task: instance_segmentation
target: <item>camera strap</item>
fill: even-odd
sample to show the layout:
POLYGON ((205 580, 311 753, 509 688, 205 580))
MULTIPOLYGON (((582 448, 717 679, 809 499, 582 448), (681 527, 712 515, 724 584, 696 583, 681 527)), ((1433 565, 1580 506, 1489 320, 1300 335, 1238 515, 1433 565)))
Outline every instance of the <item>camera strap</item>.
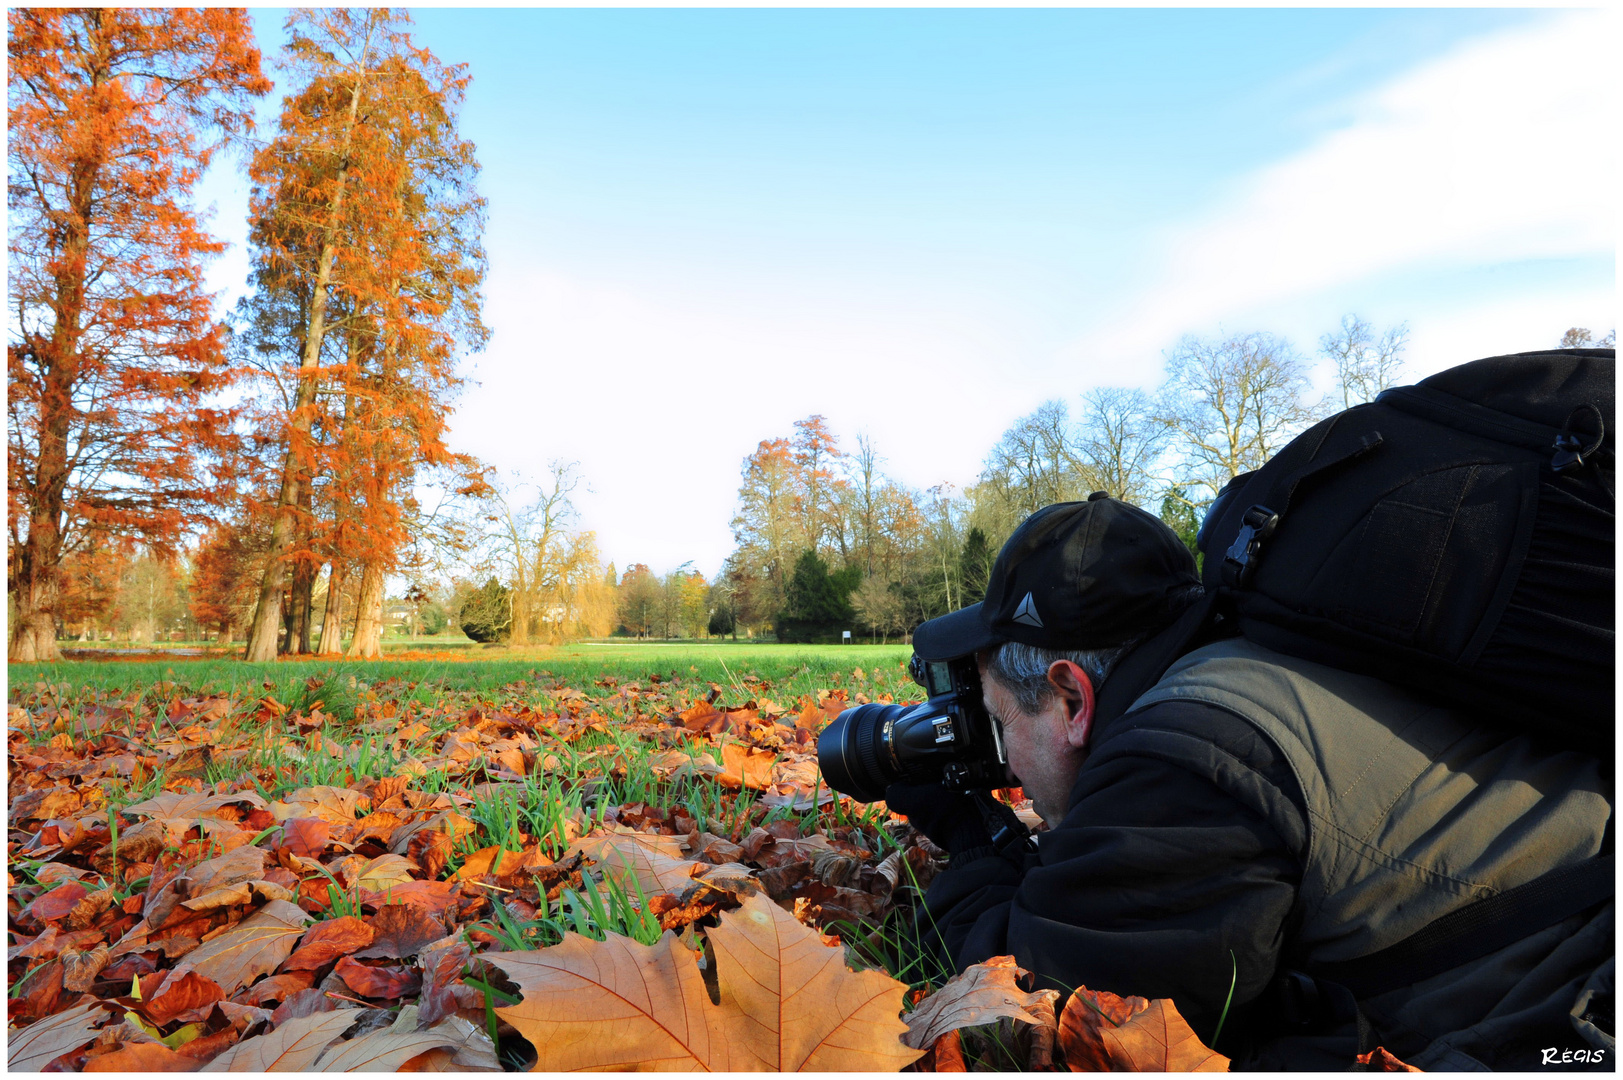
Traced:
POLYGON ((1009 857, 1036 850, 1035 839, 1030 829, 1021 821, 1012 808, 994 798, 985 790, 978 789, 970 792, 980 809, 994 848, 999 855, 1009 857))

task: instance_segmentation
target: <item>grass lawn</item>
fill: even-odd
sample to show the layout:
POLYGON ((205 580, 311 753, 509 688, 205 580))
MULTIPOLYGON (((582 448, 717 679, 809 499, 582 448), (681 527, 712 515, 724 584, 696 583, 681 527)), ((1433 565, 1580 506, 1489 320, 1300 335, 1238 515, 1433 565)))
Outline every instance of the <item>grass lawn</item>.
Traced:
POLYGON ((427 649, 388 649, 383 660, 288 659, 266 664, 213 657, 116 657, 8 665, 9 699, 44 682, 77 697, 83 691, 124 694, 162 688, 166 697, 177 691, 198 695, 253 696, 268 695, 286 704, 302 699, 307 682, 348 676, 368 685, 394 681, 410 685, 420 700, 436 691, 487 691, 540 679, 584 686, 602 678, 647 682, 650 676, 717 683, 732 697, 753 695, 745 677, 766 682, 779 694, 790 696, 841 686, 859 688, 863 679, 880 678, 893 693, 913 686, 904 671, 912 647, 863 645, 833 646, 716 642, 659 642, 591 643, 523 649, 464 647, 453 652, 425 642, 427 649))

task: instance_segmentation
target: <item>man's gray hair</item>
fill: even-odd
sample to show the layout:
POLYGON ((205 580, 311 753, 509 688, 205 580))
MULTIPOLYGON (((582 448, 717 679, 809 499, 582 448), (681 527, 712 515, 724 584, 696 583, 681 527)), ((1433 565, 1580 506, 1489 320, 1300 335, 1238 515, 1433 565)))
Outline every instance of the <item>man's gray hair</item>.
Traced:
POLYGON ((1122 657, 1143 639, 1138 637, 1117 646, 1102 649, 1066 651, 1044 649, 1015 642, 1007 642, 995 648, 988 663, 988 672, 1013 695, 1022 711, 1028 715, 1038 712, 1057 690, 1047 677, 1050 666, 1056 661, 1068 660, 1077 664, 1090 677, 1096 692, 1122 657))
MULTIPOLYGON (((1093 650, 1051 650, 1008 641, 993 649, 987 665, 988 672, 1013 695, 1023 712, 1030 715, 1041 709, 1057 690, 1048 680, 1047 673, 1053 663, 1064 659, 1074 662, 1089 676, 1096 694, 1122 657, 1157 630, 1134 637, 1119 645, 1093 650)), ((1173 599, 1175 613, 1168 625, 1204 595, 1204 588, 1194 584, 1173 599)))

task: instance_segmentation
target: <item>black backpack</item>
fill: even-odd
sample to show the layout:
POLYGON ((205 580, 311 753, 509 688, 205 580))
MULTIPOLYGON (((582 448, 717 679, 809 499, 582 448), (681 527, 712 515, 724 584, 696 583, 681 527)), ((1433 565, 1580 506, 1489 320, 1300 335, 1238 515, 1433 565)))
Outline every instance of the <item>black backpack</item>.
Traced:
POLYGON ((1199 534, 1207 591, 1246 637, 1270 649, 1396 682, 1496 723, 1611 758, 1614 703, 1614 447, 1614 349, 1566 349, 1486 358, 1450 369, 1324 420, 1292 441, 1262 468, 1231 480, 1210 510, 1199 534))

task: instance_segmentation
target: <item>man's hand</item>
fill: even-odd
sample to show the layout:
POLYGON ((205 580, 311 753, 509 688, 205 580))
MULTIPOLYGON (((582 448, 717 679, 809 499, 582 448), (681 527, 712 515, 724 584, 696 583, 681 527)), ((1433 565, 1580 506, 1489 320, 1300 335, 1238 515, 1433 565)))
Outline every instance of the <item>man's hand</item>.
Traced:
POLYGON ((938 846, 952 854, 990 844, 991 840, 980 809, 972 797, 966 794, 948 791, 940 782, 923 784, 895 783, 886 788, 885 800, 892 811, 906 815, 912 824, 938 846))

